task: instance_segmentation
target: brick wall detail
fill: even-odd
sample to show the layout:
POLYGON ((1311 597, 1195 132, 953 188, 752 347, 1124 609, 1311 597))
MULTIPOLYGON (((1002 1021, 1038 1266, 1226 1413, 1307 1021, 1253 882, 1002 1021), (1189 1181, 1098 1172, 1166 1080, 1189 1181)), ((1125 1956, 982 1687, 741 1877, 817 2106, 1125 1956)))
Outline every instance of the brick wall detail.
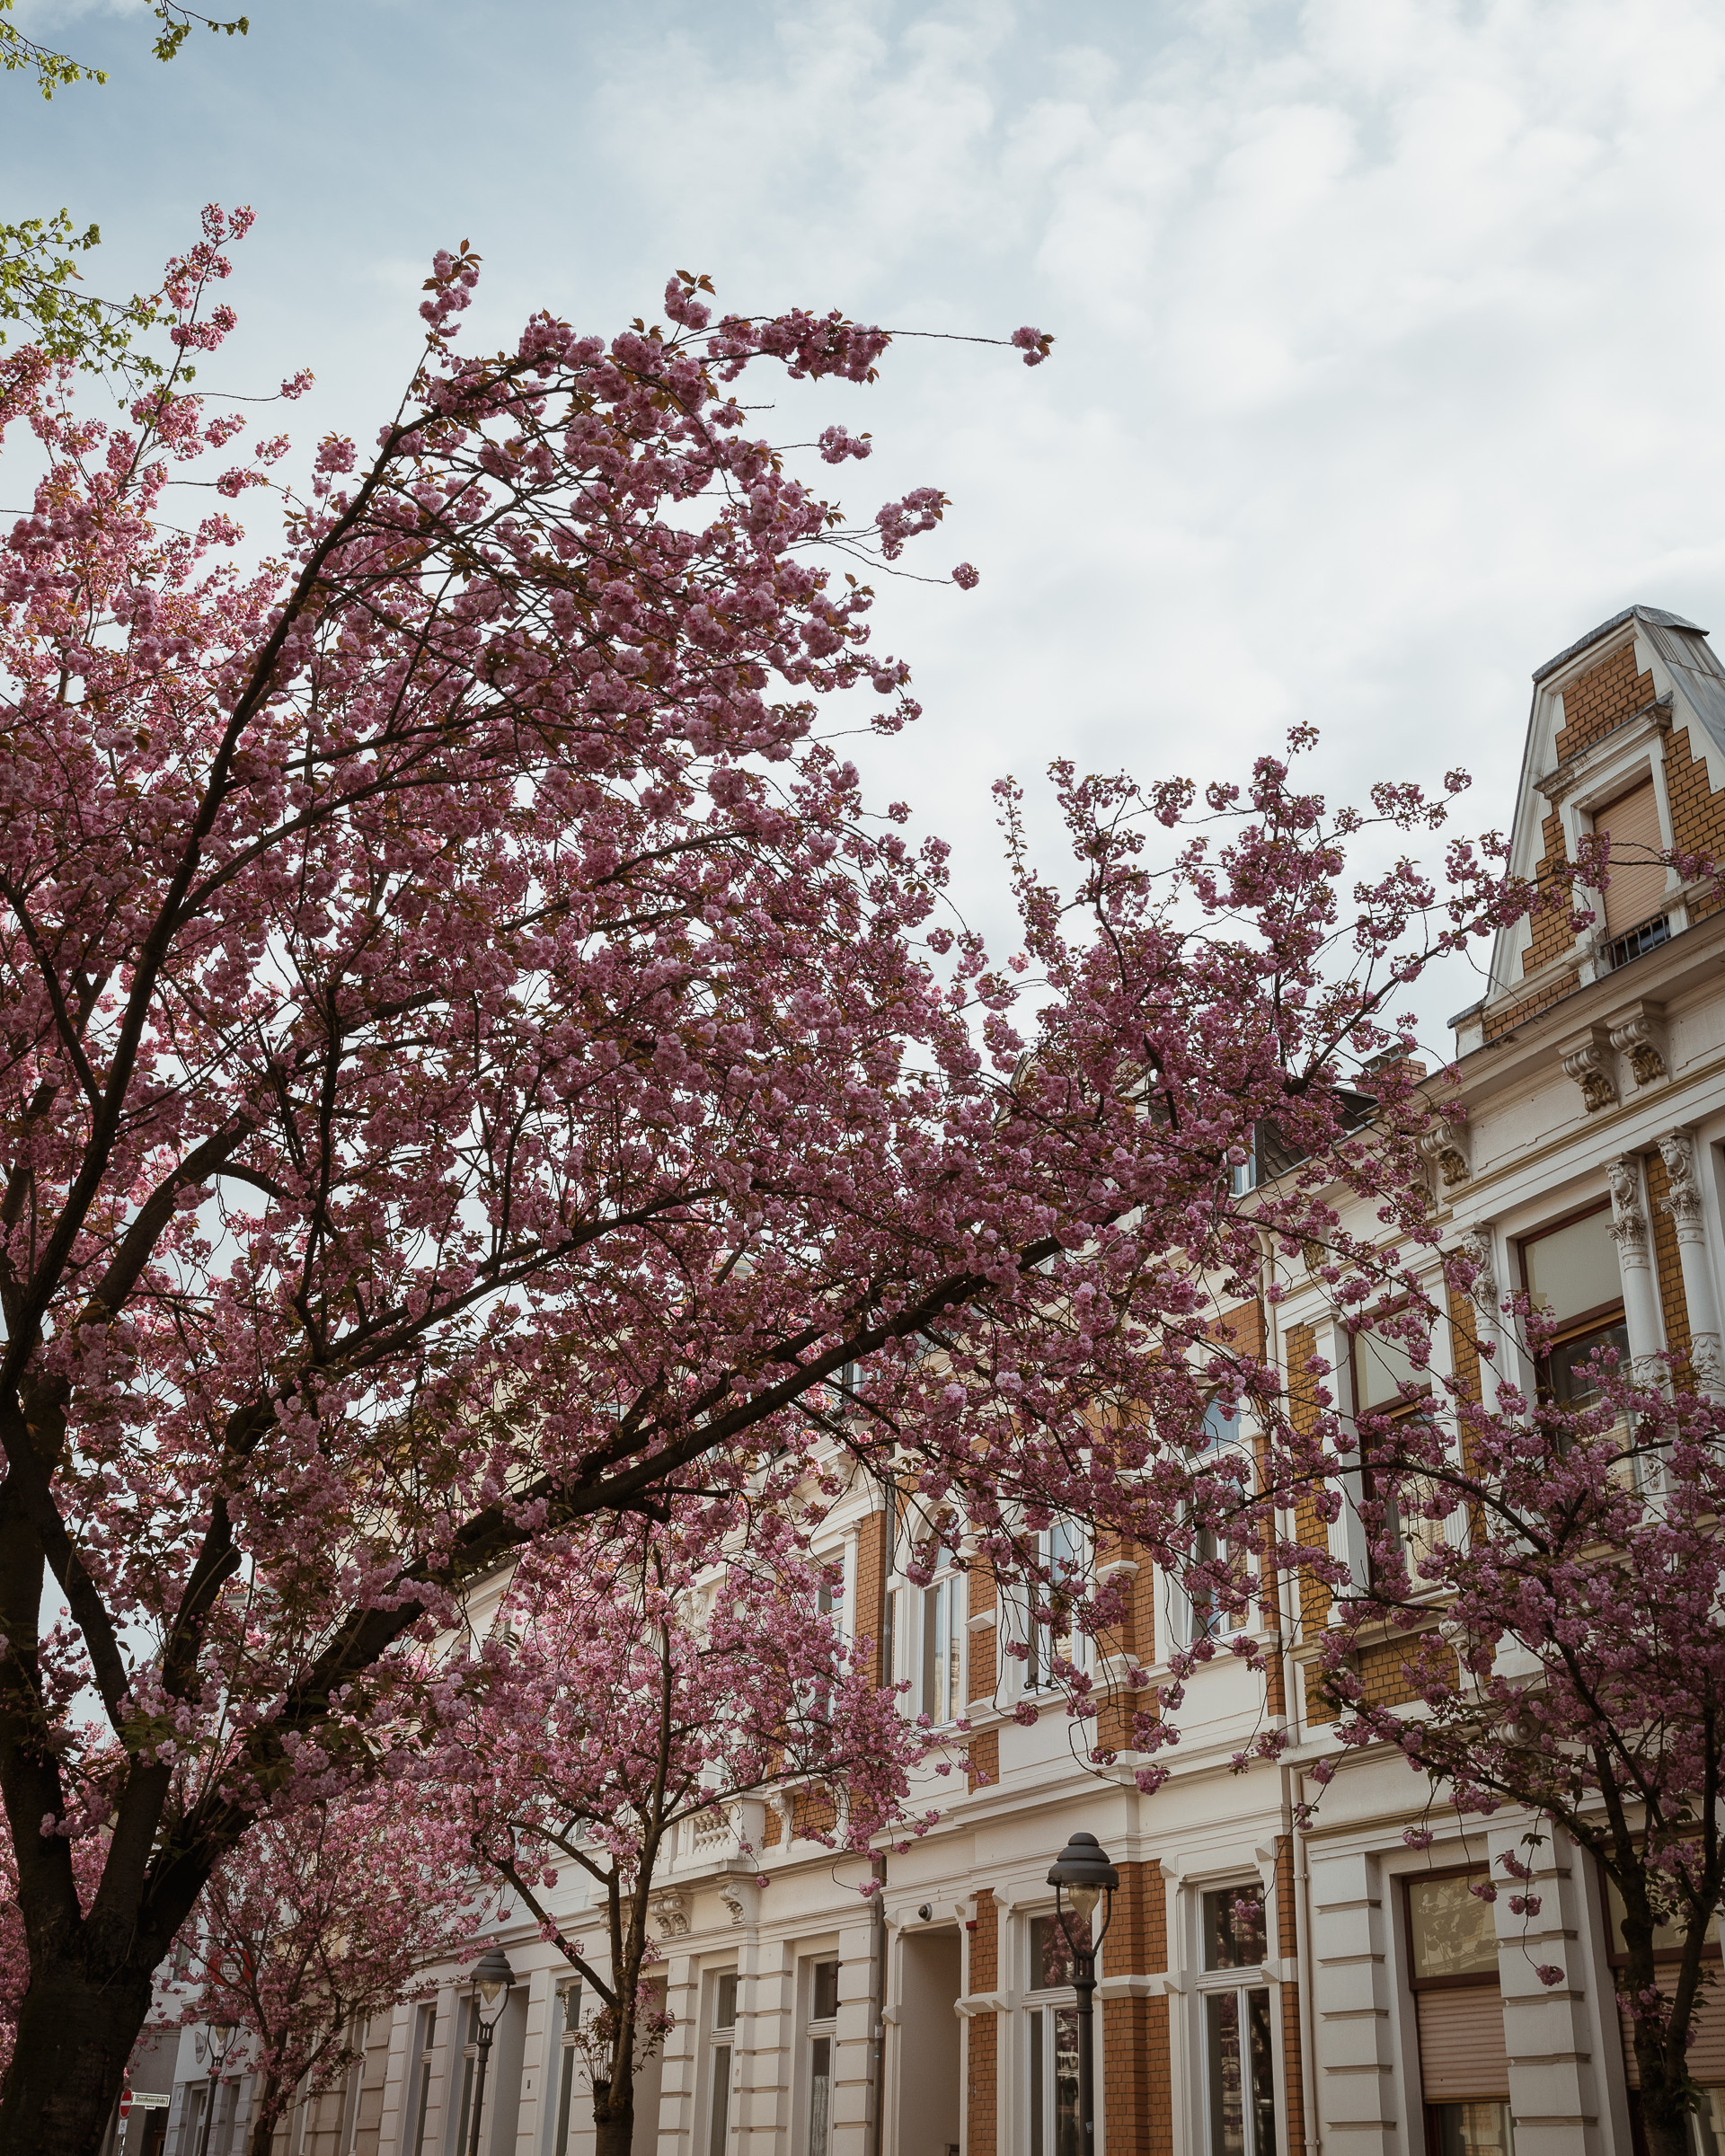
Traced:
POLYGON ((1555 737, 1554 750, 1557 760, 1563 763, 1603 738, 1620 723, 1655 701, 1656 692, 1650 673, 1637 673, 1634 659, 1635 644, 1632 638, 1570 683, 1562 692, 1564 723, 1555 737))
POLYGON ((1413 1639, 1397 1639, 1375 1643, 1360 1649, 1355 1660, 1366 1704, 1395 1708, 1420 1699, 1420 1664, 1435 1658, 1446 1684, 1453 1687, 1459 1681, 1455 1652, 1433 1633, 1423 1633, 1413 1639))
MULTIPOLYGON (((1296 1432, 1307 1436, 1315 1428, 1319 1411, 1316 1398, 1317 1380, 1305 1366, 1315 1352, 1315 1330, 1305 1324, 1292 1327, 1285 1338, 1290 1416, 1296 1432)), ((1308 1570, 1302 1577, 1300 1584, 1301 1629, 1307 1640, 1320 1637, 1328 1621, 1331 1596, 1327 1586, 1308 1570)), ((1298 1540, 1315 1548, 1325 1545, 1328 1533, 1318 1513, 1314 1492, 1301 1495, 1295 1508, 1298 1540)))
POLYGON ((886 1681, 881 1667, 883 1600, 886 1577, 886 1517, 883 1510, 878 1508, 865 1516, 859 1525, 856 1547, 854 1592, 855 1630, 871 1639, 871 1680, 876 1686, 886 1681))
MULTIPOLYGON (((1101 2085, 1100 2099, 1110 2156, 1172 2156, 1172 2084, 1167 1999, 1112 1999, 1102 2001, 1101 2085)), ((1121 1881, 1101 1958, 1101 1975, 1155 1974, 1167 1967, 1166 1893, 1159 1865, 1149 1862, 1120 1865, 1121 1881)))
POLYGON ((996 1624, 980 1628, 969 1635, 967 1653, 968 1701, 973 1708, 995 1701, 1000 1667, 999 1621, 1001 1604, 997 1584, 991 1568, 974 1562, 968 1572, 968 1614, 972 1617, 990 1612, 996 1613, 996 1624))
MULTIPOLYGON (((1530 939, 1523 958, 1523 975, 1534 974, 1572 947, 1574 940, 1565 906, 1555 906, 1535 915, 1531 923, 1530 939)), ((1535 870, 1535 880, 1542 893, 1565 892, 1569 885, 1569 863, 1561 814, 1555 810, 1544 817, 1542 826, 1543 853, 1535 870)))
MULTIPOLYGON (((969 2156, 995 2156, 998 2080, 998 2043, 997 2017, 990 2013, 970 2015, 965 2021, 967 2093, 967 2142, 969 2156)), ((997 1989, 998 1916, 992 1892, 984 1888, 976 1898, 976 1929, 969 1937, 969 1988, 974 1994, 997 1989)))
MULTIPOLYGON (((1663 1157, 1656 1150, 1646 1160, 1655 1252, 1666 1347, 1674 1354, 1687 1356, 1692 1340, 1675 1223, 1663 1205, 1669 1189, 1668 1175, 1663 1157)), ((1685 1390, 1693 1387, 1693 1374, 1685 1365, 1675 1373, 1675 1382, 1685 1390)))
MULTIPOLYGON (((1304 2132, 1304 2061, 1302 2049, 1298 1982, 1286 1983, 1281 1986, 1282 2048, 1287 2108, 1286 2140, 1287 2156, 1306 2156, 1304 2132)), ((1276 1944, 1278 1956, 1291 1961, 1296 1955, 1296 1888, 1292 1836, 1278 1837, 1276 1868, 1276 1944)))

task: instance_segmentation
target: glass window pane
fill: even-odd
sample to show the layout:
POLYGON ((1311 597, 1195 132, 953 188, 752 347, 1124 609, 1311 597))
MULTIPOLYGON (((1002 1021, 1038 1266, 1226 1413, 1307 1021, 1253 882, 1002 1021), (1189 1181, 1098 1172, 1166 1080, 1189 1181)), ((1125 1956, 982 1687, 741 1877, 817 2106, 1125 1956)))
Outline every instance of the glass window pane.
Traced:
POLYGON ((922 1678, 918 1709, 937 1722, 941 1718, 937 1695, 937 1685, 940 1665, 938 1638, 940 1587, 928 1587, 923 1594, 922 1678))
POLYGON ((1546 1379, 1552 1399, 1560 1405, 1580 1410, 1597 1397, 1599 1385, 1586 1366, 1606 1348, 1615 1351, 1614 1374, 1625 1377, 1631 1373, 1626 1328, 1619 1323, 1598 1328, 1550 1350, 1546 1379))
POLYGON ((731 2047, 728 2045, 714 2046, 712 2052, 712 2083, 710 2116, 709 2156, 725 2156, 728 2131, 729 2100, 731 2059, 731 2047))
POLYGON ((839 1962, 836 1959, 818 1961, 813 1969, 810 2016, 812 2020, 822 2021, 833 2019, 836 2015, 839 1962))
POLYGON ((459 2121, 455 2146, 457 2151, 464 2151, 468 2148, 470 2110, 472 2099, 475 2061, 470 2054, 464 2057, 459 2112, 459 2121))
POLYGON ((735 2025, 738 1981, 737 1972, 730 1971, 719 1975, 715 1989, 714 2027, 718 2028, 729 2028, 735 2025))
POLYGON ((1430 1372, 1414 1367, 1408 1346, 1401 1339, 1362 1331, 1354 1339, 1354 1366, 1358 1404, 1362 1409, 1396 1404, 1402 1396, 1399 1387, 1405 1382, 1419 1391, 1430 1385, 1430 1372))
POLYGON ((1207 2069, 1210 2132, 1208 2156, 1246 2156, 1238 1992, 1208 1994, 1205 2001, 1207 2069))
POLYGON ((1044 2014, 1039 2010, 1031 2012, 1028 2018, 1030 2044, 1030 2095, 1031 2156, 1045 2156, 1045 2106, 1046 2100, 1044 2045, 1044 2014))
POLYGON ((1207 1969, 1220 1969, 1261 1966, 1267 1952, 1267 1924, 1261 1885, 1250 1884, 1206 1893, 1203 1903, 1204 1957, 1207 1969))
POLYGON ((1277 2156, 1276 2117, 1269 1994, 1268 1990, 1253 1990, 1246 1994, 1248 2031, 1249 2099, 1252 2127, 1252 2156, 1277 2156))
POLYGON ((1052 2012, 1055 2114, 1054 2156, 1082 2156, 1082 2125, 1079 2107, 1079 2063, 1078 2016, 1075 2009, 1063 2008, 1052 2012))
MULTIPOLYGON (((1607 1878, 1606 1886, 1614 1951, 1625 1951, 1626 1945, 1622 1928, 1625 1904, 1616 1883, 1607 1878)), ((1685 1932, 1680 1920, 1656 1924, 1653 1941, 1654 1951, 1680 1951, 1685 1942, 1685 1932)), ((1720 1938, 1720 1917, 1716 1911, 1709 1921, 1705 1937, 1710 1944, 1718 1944, 1720 1938)))
POLYGON ((1218 1399, 1212 1401, 1205 1414, 1203 1427, 1205 1447, 1209 1449, 1230 1443, 1239 1435, 1238 1409, 1218 1399))
POLYGON ((829 2140, 832 2069, 831 2064, 832 2039, 824 2036, 814 2038, 811 2046, 811 2097, 809 2156, 827 2156, 829 2140))
POLYGON ((1513 2156, 1514 2146, 1509 2103, 1488 2099, 1433 2106, 1432 2114, 1437 2129, 1435 2156, 1513 2156))
POLYGON ((1611 1213, 1607 1207, 1523 1245, 1524 1268, 1534 1308, 1546 1312, 1561 1321, 1622 1299, 1622 1284, 1615 1248, 1609 1233, 1611 1213))
POLYGON ((579 2028, 582 1986, 578 1983, 562 1987, 559 1995, 562 2010, 562 2028, 564 2034, 572 2036, 578 2033, 579 2028))
POLYGON ((1702 2156, 1725 2156, 1725 2088, 1709 2087, 1702 2091, 1700 2107, 1695 2116, 1696 2135, 1702 2156))
POLYGON ((563 2048, 560 2083, 556 2134, 553 2156, 569 2156, 571 2111, 577 2053, 571 2045, 563 2048))
POLYGON ((1415 1978, 1498 1974, 1499 1961, 1492 1906, 1468 1891, 1471 1884, 1484 1882, 1486 1872, 1440 1879, 1414 1879, 1408 1884, 1408 1901, 1411 1966, 1415 1978))
POLYGON ((1074 1958, 1068 1937, 1057 1917, 1051 1915, 1032 1917, 1030 1928, 1031 1966, 1028 1988, 1034 1991, 1067 1987, 1074 1982, 1074 1958))

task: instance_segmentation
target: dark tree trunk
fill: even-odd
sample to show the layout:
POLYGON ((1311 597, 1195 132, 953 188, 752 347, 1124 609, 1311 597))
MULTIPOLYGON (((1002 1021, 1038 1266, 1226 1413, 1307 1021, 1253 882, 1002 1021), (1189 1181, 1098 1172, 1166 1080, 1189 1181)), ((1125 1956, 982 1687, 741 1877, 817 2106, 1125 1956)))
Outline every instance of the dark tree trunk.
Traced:
POLYGON ((1641 2093, 1641 2125, 1650 2156, 1692 2156, 1693 2147, 1684 2062, 1661 2059, 1663 2072, 1656 2081, 1649 2079, 1646 2060, 1641 2061, 1642 2083, 1641 2093))
POLYGON ((626 2075, 618 2082, 596 2084, 594 2107, 596 2133, 596 2156, 631 2156, 634 2123, 632 2075, 626 2075))
POLYGON ((268 2156, 283 2108, 283 2093, 279 2081, 272 2077, 266 2080, 260 2092, 257 2108, 248 2137, 249 2156, 268 2156))
POLYGON ((33 1977, 22 2002, 13 2058, 0 2092, 0 2156, 95 2156, 121 2090, 122 2073, 149 2009, 152 1989, 149 1968, 97 1979, 63 1966, 33 1977))

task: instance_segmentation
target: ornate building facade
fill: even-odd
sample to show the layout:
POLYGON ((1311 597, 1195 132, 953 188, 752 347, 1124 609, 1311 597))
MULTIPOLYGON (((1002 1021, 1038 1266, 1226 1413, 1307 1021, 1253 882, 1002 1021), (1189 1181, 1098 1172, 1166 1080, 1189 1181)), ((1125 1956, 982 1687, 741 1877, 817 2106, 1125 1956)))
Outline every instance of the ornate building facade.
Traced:
MULTIPOLYGON (((1074 1994, 1049 1937, 1048 1865, 1075 1828, 1096 1834, 1122 1876, 1100 1964, 1095 2156, 1626 2156, 1635 2144, 1632 2082, 1614 1987, 1612 1917, 1598 1877, 1561 1840, 1538 1851, 1542 1915, 1532 1927, 1465 1890, 1527 1823, 1509 1811, 1416 1851, 1402 1838, 1425 1794, 1399 1755, 1347 1754, 1305 1829, 1296 1823, 1312 1766, 1338 1749, 1309 1671, 1328 1601, 1311 1581, 1286 1579, 1242 1621, 1261 1631, 1268 1676, 1222 1652, 1189 1682, 1174 1777, 1153 1797, 1139 1794, 1130 1763, 1094 1771, 1021 1606, 974 1568, 912 1586, 896 1525, 861 1484, 829 1520, 845 1570, 844 1621, 871 1639, 936 1724, 968 1715, 979 1776, 930 1783, 940 1823, 865 1895, 871 1867, 801 1835, 794 1798, 742 1805, 689 1831, 651 1901, 673 2031, 638 2082, 637 2156, 1078 2156, 1074 1994), (1236 1775, 1232 1759, 1267 1721, 1287 1731, 1283 1762, 1236 1775), (1537 1962, 1561 1963, 1561 1986, 1538 1982, 1537 1962)), ((1720 1392, 1725 1251, 1725 920, 1707 886, 1630 860, 1638 849, 1725 853, 1725 675, 1702 632, 1659 609, 1632 607, 1539 668, 1514 816, 1515 868, 1550 879, 1592 830, 1611 832, 1623 864, 1582 936, 1552 913, 1499 937, 1483 997, 1455 1020, 1464 1125, 1430 1144, 1433 1196, 1446 1247, 1464 1243, 1482 1268, 1474 1301, 1451 1307, 1436 1359, 1465 1389, 1539 1379, 1498 1318, 1501 1295, 1526 1286, 1559 1323, 1546 1383, 1609 1342, 1639 1361, 1673 1351, 1720 1392)), ((376 2022, 347 2088, 300 2107, 277 2143, 284 2156, 466 2156, 475 2057, 472 2010, 452 1972, 438 1992, 376 2022)), ((592 2132, 572 2028, 588 2010, 568 1967, 526 1923, 503 1940, 516 1977, 493 2046, 479 2146, 490 2156, 590 2156, 592 2132)), ((1318 1277, 1291 1273, 1283 1296, 1221 1312, 1223 1324, 1296 1375, 1319 1354, 1349 1411, 1393 1393, 1393 1374, 1356 1354, 1318 1277)), ((122 2156, 207 2156, 243 2147, 244 2081, 212 2081, 190 2030, 150 2070, 166 2099, 126 2122, 122 2156)), ((1172 1647, 1229 1621, 1124 1558, 1132 1618, 1093 1674, 1117 1683, 1135 1663, 1154 1681, 1172 1647)), ((1725 2152, 1725 2008, 1710 2002, 1691 2065, 1709 2093, 1695 2125, 1697 2156, 1725 2152)), ((1361 1673, 1393 1703, 1402 1650, 1389 1640, 1361 1647, 1361 1673)), ((1357 1514, 1344 1503, 1331 1545, 1351 1567, 1367 1561, 1357 1514)), ((1251 1444, 1250 1415, 1212 1432, 1216 1444, 1251 1444)), ((559 1919, 579 1931, 579 1890, 559 1919)))

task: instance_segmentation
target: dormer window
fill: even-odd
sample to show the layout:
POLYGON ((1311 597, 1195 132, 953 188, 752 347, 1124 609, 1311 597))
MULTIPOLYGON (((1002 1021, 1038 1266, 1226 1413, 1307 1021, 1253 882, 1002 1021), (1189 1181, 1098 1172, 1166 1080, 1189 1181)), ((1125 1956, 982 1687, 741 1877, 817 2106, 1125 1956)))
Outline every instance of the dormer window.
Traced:
POLYGON ((1614 969, 1667 940, 1670 929, 1666 911, 1667 870, 1662 855, 1664 842, 1655 783, 1650 775, 1594 810, 1591 820, 1596 835, 1610 838, 1608 883, 1604 897, 1606 961, 1614 969))

